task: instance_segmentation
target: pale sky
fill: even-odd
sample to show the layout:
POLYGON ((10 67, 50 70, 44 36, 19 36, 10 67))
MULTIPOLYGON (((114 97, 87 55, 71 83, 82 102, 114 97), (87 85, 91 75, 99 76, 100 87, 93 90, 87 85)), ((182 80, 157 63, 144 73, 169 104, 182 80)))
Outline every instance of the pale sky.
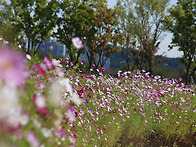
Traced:
MULTIPOLYGON (((157 51, 157 55, 163 54, 163 52, 165 56, 170 57, 178 57, 182 56, 182 52, 178 51, 178 49, 177 48, 173 49, 170 51, 168 51, 168 45, 170 44, 172 36, 172 34, 167 32, 163 32, 161 42, 159 48, 160 48, 158 52, 157 51)), ((113 8, 116 4, 117 0, 108 0, 108 6, 109 8, 113 8)), ((176 3, 177 0, 170 0, 170 4, 172 5, 176 3)))

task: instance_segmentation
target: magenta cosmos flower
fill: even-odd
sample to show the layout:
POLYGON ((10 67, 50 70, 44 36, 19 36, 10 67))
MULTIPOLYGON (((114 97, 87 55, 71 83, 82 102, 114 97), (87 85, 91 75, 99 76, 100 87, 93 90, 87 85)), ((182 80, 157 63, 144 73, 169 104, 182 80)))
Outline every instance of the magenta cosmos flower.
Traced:
POLYGON ((72 41, 74 45, 77 49, 80 49, 84 47, 83 43, 82 42, 79 37, 76 37, 72 39, 72 41))
POLYGON ((2 81, 9 85, 13 85, 17 86, 23 84, 25 81, 26 72, 25 69, 25 57, 22 53, 12 50, 11 49, 7 47, 2 47, 4 48, 0 48, 0 79, 4 80, 2 81))

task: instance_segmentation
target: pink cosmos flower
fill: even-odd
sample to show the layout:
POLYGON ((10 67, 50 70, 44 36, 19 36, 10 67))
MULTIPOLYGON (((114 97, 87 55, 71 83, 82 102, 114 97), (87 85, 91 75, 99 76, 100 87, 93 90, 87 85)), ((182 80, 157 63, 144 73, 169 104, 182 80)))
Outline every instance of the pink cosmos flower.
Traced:
POLYGON ((92 108, 91 110, 90 108, 89 112, 91 116, 94 116, 92 108))
POLYGON ((74 45, 77 49, 80 49, 84 47, 83 43, 82 42, 79 37, 76 37, 72 39, 72 41, 74 45))
POLYGON ((76 119, 75 115, 72 111, 68 110, 67 112, 67 116, 69 120, 69 122, 73 122, 77 120, 76 119))
POLYGON ((46 100, 44 96, 40 95, 35 95, 34 93, 33 102, 35 105, 36 105, 38 113, 42 115, 42 116, 46 116, 48 114, 48 110, 46 108, 46 100))
POLYGON ((7 47, 3 47, 5 48, 0 48, 0 79, 1 79, 7 84, 15 85, 17 86, 23 84, 25 81, 26 74, 25 71, 25 65, 24 60, 25 62, 25 56, 19 52, 17 52, 7 47))
POLYGON ((45 57, 44 60, 46 65, 48 69, 51 69, 52 67, 52 61, 47 57, 45 57))
POLYGON ((93 69, 95 66, 95 64, 92 64, 93 69))
POLYGON ((142 111, 144 111, 144 107, 142 105, 140 109, 142 111))
POLYGON ((73 104, 69 104, 66 108, 67 111, 75 111, 74 106, 73 104))
POLYGON ((26 134, 26 136, 27 140, 31 146, 32 147, 39 147, 40 146, 40 142, 38 138, 35 134, 34 132, 30 131, 26 134))
POLYGON ((147 122, 147 121, 146 119, 144 122, 144 126, 147 122))
POLYGON ((53 129, 55 136, 60 137, 65 137, 66 139, 67 135, 67 134, 64 128, 59 129, 61 130, 56 130, 54 127, 53 129))
POLYGON ((101 69, 105 74, 106 72, 106 71, 104 67, 101 67, 101 69))
POLYGON ((46 66, 45 66, 42 64, 38 64, 36 67, 37 71, 39 72, 40 76, 44 77, 45 75, 46 70, 46 66))
POLYGON ((3 132, 7 134, 14 134, 19 133, 21 128, 19 124, 18 123, 14 124, 11 124, 13 123, 6 120, 2 120, 4 121, 0 121, 0 128, 1 132, 3 132))
POLYGON ((48 110, 44 107, 42 108, 38 108, 38 112, 43 116, 46 116, 48 114, 48 110))
POLYGON ((75 138, 74 137, 70 135, 69 138, 70 142, 74 144, 75 144, 75 138))

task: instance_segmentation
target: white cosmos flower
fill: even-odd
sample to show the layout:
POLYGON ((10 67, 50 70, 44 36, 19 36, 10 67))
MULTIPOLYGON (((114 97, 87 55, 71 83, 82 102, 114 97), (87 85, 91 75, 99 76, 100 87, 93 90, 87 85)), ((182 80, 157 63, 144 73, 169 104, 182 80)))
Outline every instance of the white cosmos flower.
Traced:
POLYGON ((48 137, 52 136, 52 133, 50 129, 46 128, 42 128, 41 131, 44 136, 44 137, 48 138, 48 137))
POLYGON ((66 88, 68 92, 72 93, 72 87, 68 78, 61 78, 63 79, 59 80, 59 83, 66 88))
POLYGON ((68 78, 58 78, 51 86, 50 90, 49 91, 49 96, 50 94, 49 100, 50 104, 54 106, 57 106, 61 104, 63 97, 64 96, 66 95, 64 94, 67 90, 71 95, 73 91, 72 92, 72 87, 68 78))
POLYGON ((22 125, 27 125, 29 121, 29 116, 26 114, 21 114, 19 110, 18 109, 16 110, 12 109, 12 113, 11 111, 12 116, 11 114, 8 119, 9 121, 12 125, 20 123, 22 125))
POLYGON ((79 105, 82 104, 82 100, 79 98, 78 94, 74 92, 70 98, 70 99, 75 105, 79 105))
POLYGON ((58 76, 59 77, 64 77, 64 73, 62 69, 63 68, 57 67, 55 69, 58 76))
POLYGON ((36 99, 35 102, 38 108, 42 108, 46 106, 46 99, 43 95, 39 94, 38 94, 36 99))
POLYGON ((50 88, 49 93, 49 103, 53 106, 59 106, 61 104, 62 98, 64 87, 64 85, 63 87, 59 81, 61 79, 59 79, 53 83, 50 88))
POLYGON ((21 49, 23 47, 20 45, 17 46, 21 49))
POLYGON ((25 125, 27 125, 29 121, 29 116, 24 114, 25 115, 20 115, 20 124, 25 125))
POLYGON ((28 54, 26 54, 26 58, 29 60, 31 60, 31 56, 28 54))
POLYGON ((52 63, 55 67, 56 66, 62 67, 61 63, 60 65, 61 61, 60 60, 52 59, 52 63))
POLYGON ((16 87, 10 86, 3 86, 5 87, 0 87, 0 119, 11 116, 13 111, 11 110, 16 110, 18 106, 18 102, 19 98, 16 87))

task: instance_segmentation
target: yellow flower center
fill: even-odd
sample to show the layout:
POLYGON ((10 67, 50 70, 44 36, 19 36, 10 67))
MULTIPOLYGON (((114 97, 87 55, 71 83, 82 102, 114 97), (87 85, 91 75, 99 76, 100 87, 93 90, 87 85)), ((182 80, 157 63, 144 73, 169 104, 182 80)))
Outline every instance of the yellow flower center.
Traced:
POLYGON ((10 61, 8 61, 4 63, 2 67, 3 70, 6 71, 11 71, 13 68, 13 63, 10 61))

